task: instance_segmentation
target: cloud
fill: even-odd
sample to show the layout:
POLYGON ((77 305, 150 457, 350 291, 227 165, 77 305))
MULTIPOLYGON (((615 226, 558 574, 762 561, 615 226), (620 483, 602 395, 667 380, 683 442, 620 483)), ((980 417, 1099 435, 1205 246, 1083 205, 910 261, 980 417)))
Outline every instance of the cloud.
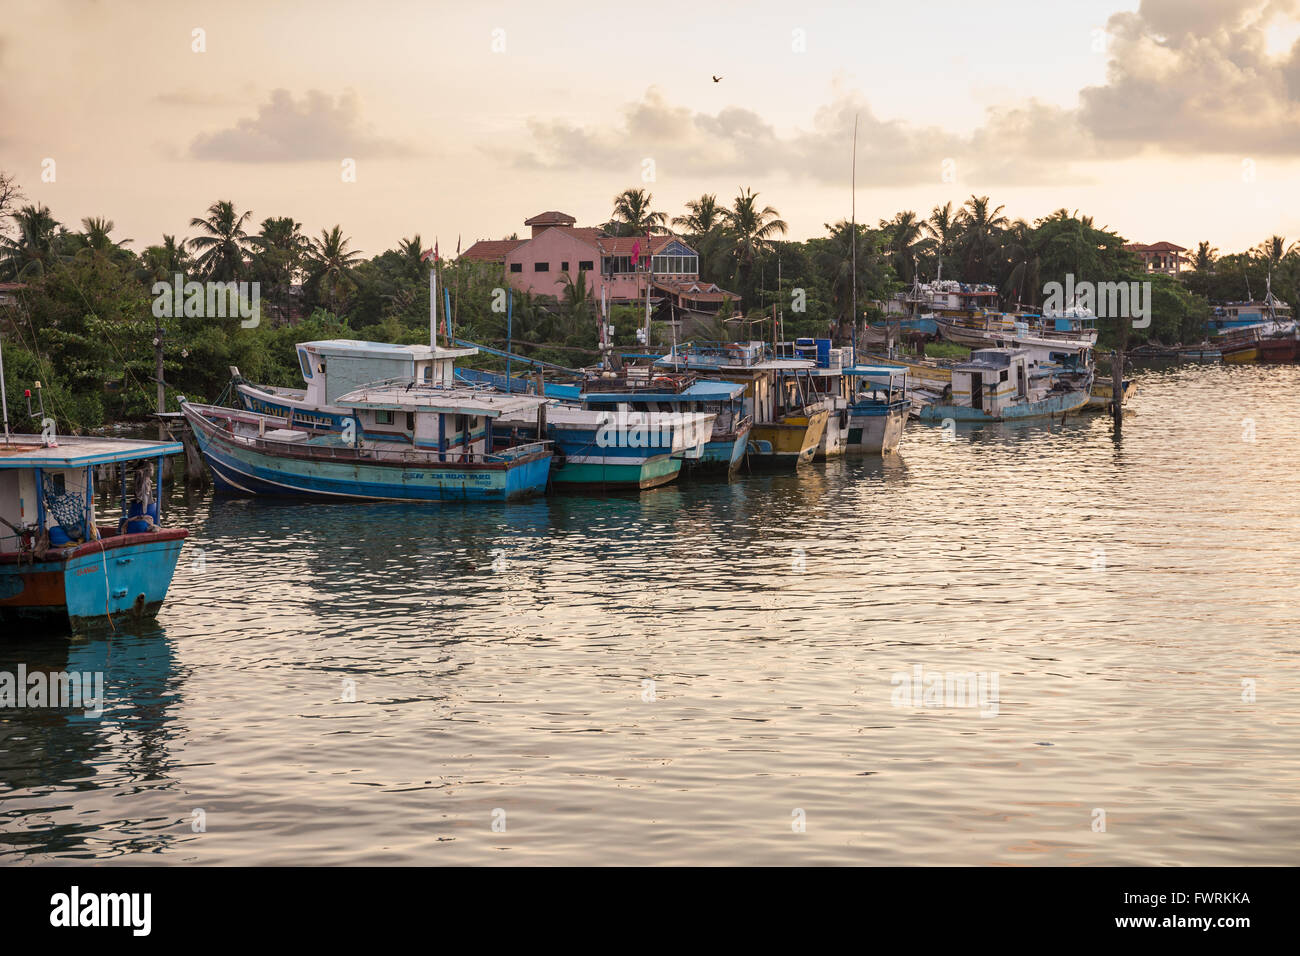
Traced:
POLYGON ((1080 124, 1101 143, 1118 148, 1153 145, 1167 152, 1240 155, 1300 153, 1300 42, 1285 56, 1271 56, 1267 49, 1267 28, 1278 18, 1296 13, 1297 0, 1203 0, 1196 4, 1180 0, 1144 0, 1136 13, 1119 13, 1109 19, 1110 55, 1106 85, 1080 91, 1080 124))
POLYGON ((225 108, 238 106, 244 102, 246 98, 224 93, 217 93, 183 89, 157 94, 151 100, 159 105, 186 109, 205 108, 225 108))
POLYGON ((1033 102, 1014 108, 990 110, 985 127, 966 138, 936 128, 878 118, 860 92, 834 88, 830 102, 815 110, 807 129, 783 135, 754 111, 732 106, 711 115, 669 103, 654 86, 638 101, 625 106, 620 123, 612 128, 591 128, 558 121, 533 121, 528 124, 534 148, 514 155, 515 164, 528 168, 639 169, 643 158, 654 158, 657 167, 694 175, 761 175, 781 173, 830 185, 843 185, 850 177, 854 122, 858 129, 858 182, 867 188, 941 182, 945 160, 951 160, 963 179, 991 183, 1059 182, 1075 177, 1064 158, 1080 159, 1094 151, 1091 142, 1071 112, 1033 102), (1060 148, 1068 140, 1076 144, 1070 152, 1060 148))
POLYGON ((364 156, 368 157, 408 155, 413 151, 404 144, 375 136, 361 120, 359 103, 354 93, 348 92, 335 99, 317 90, 309 90, 299 103, 287 90, 278 89, 271 92, 269 101, 258 109, 257 118, 240 120, 231 128, 197 136, 190 146, 189 155, 196 159, 254 163, 307 161, 364 156))

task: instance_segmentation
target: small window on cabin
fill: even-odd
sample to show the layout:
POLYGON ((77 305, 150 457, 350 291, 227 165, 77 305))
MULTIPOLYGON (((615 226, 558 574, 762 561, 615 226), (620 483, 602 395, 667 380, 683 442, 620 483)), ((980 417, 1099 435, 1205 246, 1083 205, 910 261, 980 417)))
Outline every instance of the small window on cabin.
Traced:
POLYGON ((549 272, 549 262, 536 262, 534 266, 536 272, 549 272))
POLYGON ((522 273, 522 263, 517 263, 510 263, 510 272, 515 273, 522 273))
POLYGON ((580 270, 584 270, 588 272, 593 271, 594 262, 591 260, 580 260, 578 265, 580 270))
POLYGON ((565 272, 569 272, 570 263, 567 261, 562 261, 560 265, 560 271, 565 272))
POLYGON ((308 379, 312 378, 312 370, 310 360, 307 351, 299 350, 300 367, 305 378, 308 379))
POLYGON ((55 494, 63 494, 65 491, 65 475, 56 473, 49 476, 55 494))
POLYGON ((393 424, 394 418, 394 414, 392 410, 375 410, 375 421, 377 425, 389 425, 393 424))
POLYGON ((1004 382, 1008 380, 1008 371, 1003 369, 1000 373, 999 380, 1004 382))
POLYGON ((414 412, 406 412, 406 425, 405 427, 407 431, 414 431, 414 412))
POLYGON ((423 378, 425 382, 431 382, 433 370, 432 366, 425 366, 423 370, 423 378))
POLYGON ((466 426, 466 415, 457 415, 455 422, 455 429, 458 434, 464 431, 466 426))

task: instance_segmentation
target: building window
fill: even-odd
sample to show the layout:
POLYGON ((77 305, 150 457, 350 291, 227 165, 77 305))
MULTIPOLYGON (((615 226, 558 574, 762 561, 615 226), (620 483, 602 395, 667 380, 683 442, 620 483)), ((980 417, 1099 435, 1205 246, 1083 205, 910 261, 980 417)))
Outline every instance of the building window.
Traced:
POLYGON ((549 272, 549 262, 536 262, 534 265, 535 272, 549 272))
POLYGON ((514 273, 518 273, 522 272, 522 263, 510 263, 510 272, 514 273))
POLYGON ((633 273, 635 270, 630 256, 608 256, 602 258, 602 272, 606 274, 622 274, 633 273))
POLYGON ((685 255, 657 255, 652 258, 655 273, 670 274, 698 274, 698 257, 685 255))
POLYGON ((377 425, 389 425, 393 424, 394 418, 394 414, 392 410, 375 410, 375 421, 377 425))
POLYGON ((580 270, 584 270, 587 272, 593 271, 594 265, 593 260, 580 260, 578 266, 580 270))
POLYGON ((569 261, 562 261, 560 267, 560 271, 568 273, 569 269, 569 261))

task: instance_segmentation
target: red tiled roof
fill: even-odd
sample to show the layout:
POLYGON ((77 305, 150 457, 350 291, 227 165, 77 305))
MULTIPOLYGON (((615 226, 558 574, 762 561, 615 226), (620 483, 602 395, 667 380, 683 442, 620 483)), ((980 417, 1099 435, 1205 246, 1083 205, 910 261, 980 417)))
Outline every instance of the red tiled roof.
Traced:
POLYGON ((1148 245, 1137 243, 1128 244, 1124 246, 1125 250, 1136 252, 1184 252, 1188 249, 1165 241, 1162 241, 1157 243, 1148 245))
MULTIPOLYGON (((647 245, 645 236, 613 237, 603 236, 596 241, 603 255, 614 256, 629 256, 633 254, 633 247, 640 244, 640 253, 645 254, 647 245)), ((672 235, 659 235, 650 237, 649 250, 652 254, 657 254, 660 250, 673 241, 681 241, 672 235)))
POLYGON ((464 251, 460 257, 473 260, 491 262, 504 262, 506 255, 522 244, 528 241, 523 239, 508 239, 506 240, 479 240, 464 251))
POLYGON ((545 211, 525 220, 524 225, 528 226, 539 225, 574 225, 576 222, 576 218, 568 214, 558 211, 545 211))

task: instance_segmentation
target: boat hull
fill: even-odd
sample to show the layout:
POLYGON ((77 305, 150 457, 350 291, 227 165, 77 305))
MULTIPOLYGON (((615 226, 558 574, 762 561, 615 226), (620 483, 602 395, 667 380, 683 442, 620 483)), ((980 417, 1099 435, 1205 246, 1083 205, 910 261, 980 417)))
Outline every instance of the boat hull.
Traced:
POLYGON ((983 410, 969 407, 939 404, 929 405, 921 409, 919 416, 920 420, 933 423, 948 420, 985 423, 1050 418, 1067 415, 1087 404, 1089 393, 1087 389, 1057 394, 1038 401, 1024 403, 1007 407, 998 415, 991 415, 983 410))
POLYGON ((746 454, 752 427, 751 423, 747 423, 737 432, 708 441, 699 459, 687 459, 684 464, 687 472, 691 474, 724 474, 729 475, 737 471, 746 454))
MULTIPOLYGON (((1104 410, 1111 407, 1113 398, 1113 385, 1110 379, 1097 378, 1092 384, 1088 401, 1085 408, 1091 410, 1104 410)), ((1127 378, 1123 383, 1123 392, 1121 405, 1126 405, 1136 390, 1136 386, 1133 380, 1127 378)))
POLYGON ((0 560, 0 623, 57 631, 77 630, 119 615, 140 618, 155 614, 167 595, 187 531, 181 528, 106 537, 89 543, 48 553, 43 560, 26 560, 26 556, 4 555, 0 560))
POLYGON ((345 501, 349 500, 438 501, 509 501, 545 492, 552 454, 549 450, 532 452, 502 461, 486 462, 367 460, 356 454, 325 457, 314 455, 306 447, 265 450, 237 441, 187 405, 182 407, 195 433, 199 448, 212 474, 216 491, 230 495, 345 501))
POLYGON ((912 402, 904 400, 891 403, 858 404, 850 407, 849 427, 846 447, 848 451, 872 455, 886 455, 895 452, 900 445, 912 402))
POLYGON ((779 422, 753 425, 748 450, 752 466, 782 470, 795 468, 800 464, 812 461, 828 421, 829 413, 823 406, 807 415, 787 416, 779 422))

